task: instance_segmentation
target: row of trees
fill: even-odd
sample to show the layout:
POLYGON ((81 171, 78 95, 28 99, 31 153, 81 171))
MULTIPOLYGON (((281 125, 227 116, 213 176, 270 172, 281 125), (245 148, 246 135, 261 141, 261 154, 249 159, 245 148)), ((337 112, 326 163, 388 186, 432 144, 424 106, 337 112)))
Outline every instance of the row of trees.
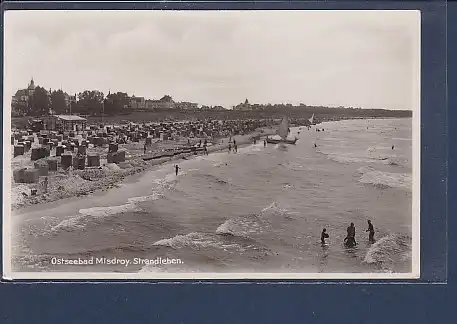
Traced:
POLYGON ((103 114, 114 115, 119 113, 129 104, 129 98, 127 94, 122 92, 110 93, 105 97, 102 91, 94 90, 86 90, 76 95, 77 100, 70 100, 62 90, 58 90, 47 92, 44 88, 37 86, 34 91, 33 95, 28 97, 28 101, 21 101, 12 103, 12 110, 18 114, 32 116, 42 116, 50 114, 64 114, 75 113, 91 115, 98 115, 103 114))

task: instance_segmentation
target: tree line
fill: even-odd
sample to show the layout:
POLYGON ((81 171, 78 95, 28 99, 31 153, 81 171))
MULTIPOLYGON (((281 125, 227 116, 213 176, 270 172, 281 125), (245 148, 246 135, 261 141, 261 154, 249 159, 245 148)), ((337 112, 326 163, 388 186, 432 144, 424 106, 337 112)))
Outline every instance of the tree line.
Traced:
MULTIPOLYGON (((112 116, 120 114, 124 112, 130 112, 130 108, 126 111, 125 108, 129 106, 129 98, 128 94, 123 92, 109 93, 105 96, 102 91, 94 90, 86 90, 74 95, 78 99, 71 101, 62 90, 48 91, 41 87, 37 86, 33 94, 27 102, 12 102, 12 113, 21 116, 45 116, 51 114, 67 114, 74 113, 84 115, 95 116, 108 115, 112 116)), ((412 117, 412 111, 408 110, 394 110, 372 109, 350 108, 335 108, 320 106, 310 106, 302 105, 298 106, 280 105, 257 105, 257 109, 246 111, 221 110, 215 114, 222 115, 226 118, 230 118, 234 115, 246 118, 271 117, 279 117, 283 114, 293 117, 301 117, 307 115, 315 114, 323 119, 327 119, 331 116, 337 116, 341 118, 362 117, 412 117)), ((197 109, 186 112, 191 114, 199 113, 203 113, 203 109, 197 109)), ((172 100, 171 96, 165 96, 160 101, 172 100)), ((166 112, 173 114, 176 110, 166 112)))
POLYGON ((12 103, 12 112, 19 115, 34 116, 44 116, 52 114, 68 114, 72 113, 95 116, 104 114, 113 115, 121 113, 124 108, 128 106, 129 100, 128 94, 123 92, 109 93, 105 96, 102 91, 94 90, 86 90, 74 95, 78 100, 71 100, 62 90, 48 91, 41 87, 37 86, 34 91, 33 95, 30 96, 26 102, 22 101, 12 103))

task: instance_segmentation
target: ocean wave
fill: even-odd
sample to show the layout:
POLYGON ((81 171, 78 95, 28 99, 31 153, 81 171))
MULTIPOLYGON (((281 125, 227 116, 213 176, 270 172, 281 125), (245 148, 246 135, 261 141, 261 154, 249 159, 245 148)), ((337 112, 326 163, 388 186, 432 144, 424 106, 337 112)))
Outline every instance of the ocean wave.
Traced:
POLYGON ((389 265, 393 264, 398 261, 407 261, 411 259, 411 239, 408 235, 400 234, 390 234, 380 239, 369 248, 363 261, 364 263, 381 265, 385 267, 389 267, 389 265))
POLYGON ((287 213, 287 209, 283 208, 278 202, 275 201, 267 207, 262 210, 262 214, 263 216, 267 215, 278 216, 285 216, 287 213))
POLYGON ((52 232, 69 231, 73 231, 77 230, 84 229, 88 222, 87 217, 83 216, 79 215, 81 216, 76 216, 62 221, 58 224, 52 227, 51 230, 52 232))
POLYGON ((228 249, 235 249, 237 250, 241 248, 240 245, 233 243, 226 243, 220 240, 214 235, 203 233, 194 232, 184 235, 177 235, 171 238, 162 239, 158 241, 153 244, 155 246, 162 246, 169 247, 175 249, 187 248, 191 248, 195 250, 199 250, 203 248, 215 248, 227 250, 228 249))
POLYGON ((128 212, 132 212, 141 211, 142 209, 134 204, 130 203, 125 205, 102 207, 95 207, 84 209, 79 209, 79 215, 74 216, 69 218, 62 221, 56 225, 51 227, 51 232, 70 231, 75 231, 84 229, 89 223, 101 219, 117 214, 128 212))
POLYGON ((117 206, 99 207, 95 207, 84 209, 79 210, 79 213, 85 216, 100 217, 106 217, 112 215, 126 212, 130 212, 141 211, 141 208, 133 204, 126 204, 117 206))
POLYGON ((260 234, 271 230, 270 219, 280 217, 288 218, 287 209, 281 207, 279 203, 274 202, 265 208, 258 214, 250 214, 234 217, 227 220, 216 229, 216 234, 221 235, 227 235, 250 239, 252 239, 252 235, 260 234))
POLYGON ((378 154, 378 149, 386 149, 383 147, 370 147, 366 149, 365 154, 362 152, 355 153, 331 152, 322 151, 321 149, 317 149, 316 151, 326 156, 327 159, 340 163, 345 164, 357 163, 374 164, 381 164, 390 165, 394 166, 404 164, 396 155, 382 155, 378 154))
POLYGON ((336 162, 344 164, 355 163, 375 163, 380 160, 367 157, 358 157, 347 155, 336 154, 332 154, 322 153, 327 156, 327 158, 336 162))
POLYGON ((227 235, 250 239, 250 235, 255 234, 261 233, 262 229, 261 220, 255 215, 248 215, 232 218, 227 220, 219 226, 216 230, 216 234, 221 235, 227 235))
POLYGON ((412 179, 411 174, 403 173, 397 173, 385 172, 377 170, 366 168, 362 168, 358 170, 362 175, 359 180, 360 183, 369 184, 379 188, 399 188, 412 189, 412 179))
POLYGON ((145 196, 141 196, 129 198, 128 201, 130 204, 134 204, 139 202, 152 201, 157 200, 163 197, 163 194, 159 192, 154 192, 153 194, 145 196))

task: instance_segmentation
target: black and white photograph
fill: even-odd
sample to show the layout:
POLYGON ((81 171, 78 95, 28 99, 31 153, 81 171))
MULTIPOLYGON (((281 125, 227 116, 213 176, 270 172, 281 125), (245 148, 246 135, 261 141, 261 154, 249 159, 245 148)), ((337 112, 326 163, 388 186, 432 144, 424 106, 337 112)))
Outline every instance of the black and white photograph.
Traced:
POLYGON ((3 137, 3 272, 5 279, 404 279, 420 277, 420 11, 410 10, 193 11, 153 10, 9 10, 4 14, 3 137))

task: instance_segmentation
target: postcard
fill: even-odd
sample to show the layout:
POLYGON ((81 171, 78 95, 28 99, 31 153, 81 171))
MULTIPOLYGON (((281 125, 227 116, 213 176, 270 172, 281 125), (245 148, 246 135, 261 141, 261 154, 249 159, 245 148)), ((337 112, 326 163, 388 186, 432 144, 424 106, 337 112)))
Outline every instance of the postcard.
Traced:
POLYGON ((22 10, 6 12, 4 21, 3 266, 4 279, 343 279, 404 279, 420 277, 420 12, 415 10, 189 11, 58 11, 22 10))

